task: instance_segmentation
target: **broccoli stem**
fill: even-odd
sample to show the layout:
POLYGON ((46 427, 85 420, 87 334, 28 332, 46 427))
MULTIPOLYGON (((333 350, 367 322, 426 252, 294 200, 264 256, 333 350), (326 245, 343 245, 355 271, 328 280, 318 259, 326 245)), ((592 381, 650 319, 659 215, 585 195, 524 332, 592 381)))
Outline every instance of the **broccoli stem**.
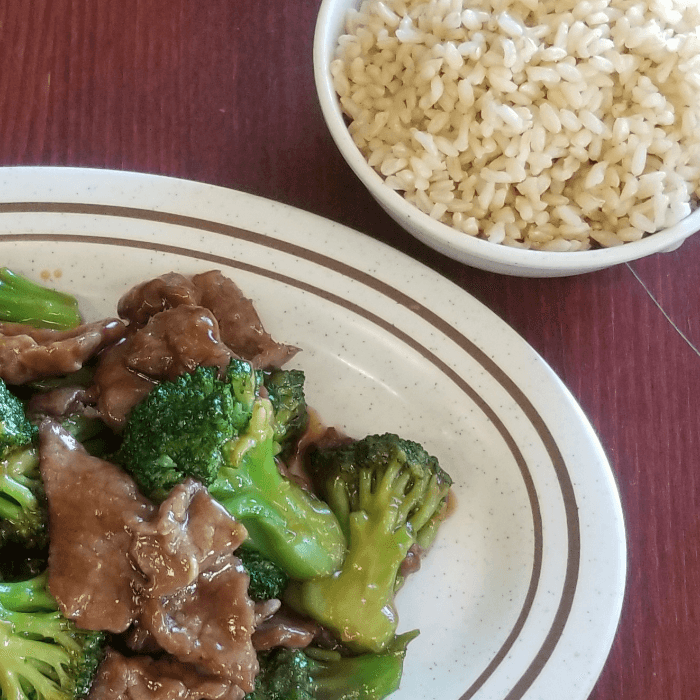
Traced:
POLYGON ((210 487, 210 492, 248 531, 248 544, 279 566, 293 579, 306 579, 330 574, 340 565, 345 553, 345 541, 336 518, 325 504, 297 484, 281 474, 276 463, 272 423, 273 409, 268 399, 257 399, 249 425, 245 433, 228 444, 226 465, 221 468, 217 479, 210 487))
POLYGON ((378 654, 365 654, 354 657, 340 657, 335 659, 321 660, 313 658, 309 653, 309 670, 313 683, 315 700, 381 700, 398 689, 401 681, 406 648, 409 642, 417 636, 418 631, 412 631, 396 637, 384 653, 378 654))
POLYGON ((6 535, 10 533, 15 538, 29 542, 43 539, 46 524, 45 511, 39 495, 43 492, 39 472, 39 460, 36 448, 26 447, 13 451, 4 459, 0 460, 0 516, 1 524, 0 531, 6 535))
POLYGON ((336 651, 311 647, 302 650, 281 647, 259 654, 260 672, 256 680, 256 686, 253 692, 245 696, 244 700, 381 700, 399 688, 407 645, 419 632, 413 631, 396 637, 382 655, 366 654, 354 657, 343 657, 336 651))
POLYGON ((0 518, 14 522, 19 522, 21 519, 27 504, 32 501, 33 495, 30 489, 4 473, 0 475, 0 492, 3 496, 0 499, 0 518))
POLYGON ((285 598, 292 606, 330 628, 353 650, 380 653, 394 636, 398 622, 398 616, 393 603, 396 577, 400 566, 415 538, 404 528, 388 534, 385 519, 373 517, 361 511, 350 514, 350 548, 339 572, 331 576, 291 584, 285 598))
POLYGON ((3 266, 0 270, 0 321, 28 324, 34 327, 67 330, 80 325, 81 321, 77 300, 73 296, 37 284, 3 266))
POLYGON ((0 606, 16 612, 32 612, 36 611, 53 612, 58 610, 57 603, 48 590, 48 572, 43 573, 30 579, 14 582, 0 582, 0 606))

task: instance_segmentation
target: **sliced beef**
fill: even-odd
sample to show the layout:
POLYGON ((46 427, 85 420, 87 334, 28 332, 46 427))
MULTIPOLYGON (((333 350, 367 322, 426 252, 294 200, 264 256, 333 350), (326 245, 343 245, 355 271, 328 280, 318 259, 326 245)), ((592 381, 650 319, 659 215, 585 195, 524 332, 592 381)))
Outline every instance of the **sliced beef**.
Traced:
POLYGON ((135 562, 146 577, 145 594, 152 597, 170 595, 193 583, 222 557, 231 556, 246 538, 247 533, 243 525, 237 522, 208 492, 200 482, 190 478, 173 488, 168 497, 160 506, 157 514, 151 520, 138 524, 130 551, 135 562))
POLYGON ((281 601, 277 599, 268 599, 268 600, 255 601, 255 624, 256 628, 263 622, 269 618, 281 608, 281 601))
POLYGON ((281 367, 298 352, 298 348, 276 342, 265 330, 252 301, 244 295, 237 285, 218 270, 193 276, 192 282, 200 294, 200 304, 211 310, 219 322, 222 340, 239 356, 249 361, 257 368, 281 367))
POLYGON ((134 529, 153 515, 155 507, 139 493, 133 480, 115 465, 88 454, 74 438, 56 423, 47 418, 40 424, 40 467, 48 502, 50 542, 49 555, 49 587, 64 614, 83 628, 124 632, 136 617, 138 609, 137 594, 143 578, 134 568, 129 552, 134 529))
POLYGON ((157 660, 147 656, 126 657, 113 649, 109 649, 99 668, 87 700, 180 700, 241 700, 246 693, 231 680, 204 674, 191 665, 181 663, 171 657, 164 657, 157 660))
POLYGON ((158 382, 174 378, 199 366, 225 367, 233 356, 245 359, 257 368, 280 367, 298 352, 298 348, 276 342, 265 330, 251 300, 244 296, 235 283, 216 270, 188 278, 178 273, 169 273, 135 286, 122 297, 118 304, 118 314, 129 322, 129 333, 123 342, 115 346, 102 356, 95 377, 98 409, 108 425, 118 431, 124 426, 129 412, 158 382))
POLYGON ((414 573, 420 570, 422 559, 426 551, 415 542, 409 549, 406 556, 401 564, 399 571, 402 577, 405 578, 414 573))
POLYGON ((122 428, 131 409, 144 398, 156 384, 156 380, 149 378, 129 369, 127 365, 127 361, 130 344, 130 340, 126 339, 111 348, 100 357, 95 375, 93 388, 96 398, 96 403, 99 414, 106 424, 117 432, 122 428))
POLYGON ((254 629, 254 606, 247 593, 248 577, 238 559, 232 556, 221 560, 201 575, 196 583, 181 589, 172 594, 144 599, 140 623, 164 649, 182 661, 194 664, 212 674, 229 678, 248 692, 252 691, 258 670, 257 658, 251 640, 254 629))
POLYGON ((126 364, 130 370, 159 379, 173 379, 186 372, 190 372, 199 366, 209 366, 226 367, 233 355, 223 341, 217 320, 209 310, 200 306, 181 306, 161 312, 150 318, 147 324, 136 332, 129 340, 130 346, 126 359, 126 364))
POLYGON ((49 329, 36 329, 22 324, 0 323, 0 378, 10 384, 18 385, 44 378, 64 375, 77 371, 88 361, 104 348, 120 339, 126 332, 126 325, 118 319, 106 319, 101 321, 82 325, 72 330, 60 331, 49 329))
POLYGON ((128 321, 131 326, 142 327, 150 317, 162 311, 181 306, 201 306, 211 310, 220 327, 221 338, 234 354, 250 362, 257 368, 280 367, 298 352, 298 348, 277 342, 265 330, 252 301, 246 297, 235 283, 216 269, 188 278, 178 273, 172 272, 142 283, 129 290, 120 300, 118 306, 119 316, 128 321))
POLYGON ((169 497, 161 506, 157 517, 139 527, 131 549, 134 560, 147 579, 138 624, 142 640, 152 639, 163 649, 183 662, 195 664, 209 673, 233 679, 239 687, 251 692, 258 669, 256 654, 251 639, 255 623, 255 607, 247 593, 249 578, 234 552, 248 534, 208 493, 202 485, 191 479, 174 489, 169 497))
POLYGON ((97 394, 97 406, 105 422, 116 430, 120 430, 124 425, 131 409, 144 398, 158 382, 174 378, 201 365, 206 366, 226 367, 233 355, 229 349, 221 340, 217 321, 208 310, 198 306, 181 306, 156 313, 145 325, 132 333, 122 342, 111 348, 100 357, 94 380, 94 387, 97 394))
POLYGON ((247 536, 245 528, 234 520, 200 483, 190 479, 176 487, 158 509, 139 493, 131 477, 110 463, 89 455, 62 427, 46 418, 40 426, 41 471, 47 493, 51 541, 49 556, 49 587, 63 613, 82 627, 122 633, 135 623, 138 632, 133 636, 142 649, 162 649, 185 663, 191 663, 210 674, 222 677, 250 693, 259 667, 251 639, 255 624, 255 607, 247 592, 249 578, 234 552, 247 536))
POLYGON ((195 288, 191 281, 180 273, 170 272, 151 280, 146 281, 137 285, 124 294, 118 303, 117 311, 120 318, 124 319, 132 326, 140 327, 146 324, 149 318, 159 312, 182 305, 195 306, 201 305, 199 292, 195 288))

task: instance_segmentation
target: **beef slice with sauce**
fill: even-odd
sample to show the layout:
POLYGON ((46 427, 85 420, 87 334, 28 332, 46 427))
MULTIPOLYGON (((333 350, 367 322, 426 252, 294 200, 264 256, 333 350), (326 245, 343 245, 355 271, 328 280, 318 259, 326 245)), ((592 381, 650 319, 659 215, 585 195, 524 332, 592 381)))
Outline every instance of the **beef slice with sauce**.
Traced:
POLYGON ((110 318, 92 323, 82 325, 70 330, 37 329, 27 325, 10 323, 0 323, 0 378, 10 384, 18 385, 44 378, 59 376, 75 372, 103 349, 122 338, 127 330, 122 320, 110 318))
POLYGON ((156 659, 146 656, 137 656, 127 657, 112 649, 108 649, 97 673, 95 680, 88 696, 88 700, 180 700, 241 700, 246 693, 229 679, 211 676, 202 673, 194 666, 182 663, 171 657, 163 657, 156 659))
MULTIPOLYGON (((122 633, 135 623, 141 635, 183 663, 193 664, 225 684, 230 697, 243 697, 234 687, 251 692, 259 667, 251 638, 256 623, 254 603, 247 594, 249 578, 234 552, 247 536, 245 528, 234 520, 200 483, 190 479, 175 487, 158 509, 139 493, 134 480, 117 466, 88 454, 80 444, 57 423, 46 418, 39 428, 41 471, 47 494, 51 540, 49 556, 49 587, 63 613, 82 627, 122 633)), ((143 678, 137 674, 127 697, 139 692, 143 678)))
POLYGON ((117 466, 88 454, 80 444, 58 424, 47 418, 39 427, 40 467, 47 495, 50 539, 49 556, 49 588, 64 615, 84 628, 119 633, 127 630, 138 614, 137 590, 142 584, 142 577, 135 569, 129 553, 134 528, 151 518, 156 507, 139 493, 134 481, 117 466))
POLYGON ((192 283, 200 293, 201 305, 211 310, 219 322, 222 339, 238 356, 251 362, 254 367, 264 369, 282 366, 298 352, 298 347, 276 342, 265 329, 252 301, 244 295, 240 288, 230 279, 217 270, 212 270, 192 277, 192 283))
POLYGON ((182 306, 201 306, 211 311, 219 325, 222 340, 236 356, 251 362, 256 368, 280 367, 298 352, 298 348, 275 341, 265 329, 253 303, 232 280, 216 269, 187 278, 179 273, 171 272, 138 284, 123 295, 118 304, 118 315, 132 326, 139 327, 145 325, 149 318, 162 311, 182 306))
POLYGON ((249 578, 234 552, 247 536, 245 528, 234 520, 223 507, 214 500, 199 482, 189 479, 174 488, 153 519, 138 526, 130 550, 134 561, 146 578, 138 623, 141 636, 147 636, 180 661, 193 664, 211 674, 231 679, 240 687, 249 692, 253 689, 258 667, 256 654, 251 639, 255 624, 255 607, 247 592, 249 578))
POLYGON ((253 645, 257 651, 263 651, 278 647, 297 648, 304 648, 310 645, 321 630, 321 626, 315 621, 300 615, 288 608, 278 607, 272 614, 259 620, 252 638, 253 645))
POLYGON ((201 483, 192 478, 188 478, 174 487, 153 518, 138 525, 130 550, 132 558, 146 577, 144 594, 153 597, 172 594, 196 581, 203 572, 216 563, 219 558, 232 555, 247 537, 247 532, 244 526, 236 521, 209 493, 201 483))
POLYGON ((172 379, 199 366, 225 367, 232 357, 244 359, 257 368, 281 367, 299 351, 297 347, 276 342, 265 330, 252 301, 244 295, 235 283, 216 270, 188 277, 172 272, 138 284, 121 297, 118 303, 118 314, 129 323, 127 337, 101 355, 95 376, 94 387, 98 408, 105 422, 117 432, 122 429, 132 408, 160 381, 172 379))
POLYGON ((163 649, 181 661, 193 664, 211 674, 232 680, 249 693, 253 690, 258 668, 257 656, 251 640, 254 629, 253 607, 247 595, 247 575, 238 558, 231 557, 220 561, 201 575, 197 582, 170 595, 143 599, 140 624, 163 649))
POLYGON ((153 279, 142 282, 129 289, 118 301, 117 310, 119 317, 125 320, 133 327, 140 327, 146 324, 149 318, 162 311, 180 306, 200 306, 200 294, 189 279, 180 273, 170 272, 153 279))

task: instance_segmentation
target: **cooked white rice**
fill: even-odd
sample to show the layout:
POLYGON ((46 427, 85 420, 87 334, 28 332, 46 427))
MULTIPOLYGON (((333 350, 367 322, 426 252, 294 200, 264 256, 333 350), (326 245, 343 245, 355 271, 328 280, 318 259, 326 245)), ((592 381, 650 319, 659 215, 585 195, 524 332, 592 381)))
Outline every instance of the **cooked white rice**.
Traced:
POLYGON ((466 234, 513 246, 543 250, 570 251, 619 245, 673 225, 689 214, 700 195, 700 5, 697 0, 474 0, 364 0, 359 9, 350 11, 330 70, 355 143, 384 180, 424 212, 466 234))

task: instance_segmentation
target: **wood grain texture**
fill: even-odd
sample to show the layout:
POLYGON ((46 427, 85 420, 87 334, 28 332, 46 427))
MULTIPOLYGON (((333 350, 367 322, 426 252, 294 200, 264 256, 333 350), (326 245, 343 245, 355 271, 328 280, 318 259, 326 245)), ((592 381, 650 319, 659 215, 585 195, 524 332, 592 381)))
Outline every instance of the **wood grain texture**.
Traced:
POLYGON ((686 700, 697 696, 700 671, 696 658, 700 632, 700 489, 698 471, 700 464, 700 284, 700 236, 687 242, 680 250, 582 277, 547 280, 509 278, 467 268, 434 252, 407 235, 375 205, 338 154, 326 130, 315 95, 310 49, 319 0, 120 0, 4 0, 0 5, 0 166, 45 164, 101 167, 170 175, 235 188, 294 205, 356 228, 419 259, 474 295, 522 334, 562 378, 593 423, 610 458, 620 489, 629 534, 629 579, 624 612, 612 653, 591 698, 595 700, 686 700))

